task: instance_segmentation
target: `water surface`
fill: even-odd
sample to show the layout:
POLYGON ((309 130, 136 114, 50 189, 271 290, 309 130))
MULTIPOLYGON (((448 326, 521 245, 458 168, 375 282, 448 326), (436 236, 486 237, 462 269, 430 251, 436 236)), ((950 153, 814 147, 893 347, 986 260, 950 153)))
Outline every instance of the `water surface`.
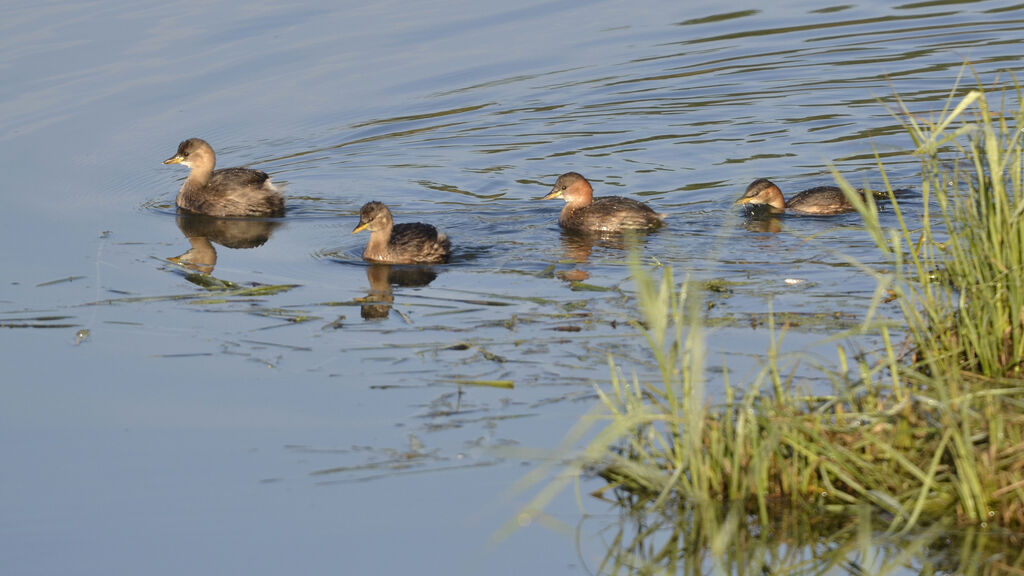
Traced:
MULTIPOLYGON (((566 238, 557 227, 558 202, 537 202, 563 171, 581 171, 601 194, 633 195, 669 214, 669 226, 641 240, 643 261, 730 286, 710 297, 710 394, 721 394, 720 367, 728 366, 733 384, 754 381, 769 341, 763 313, 799 313, 783 349, 834 367, 835 344, 822 342, 829 332, 861 320, 876 283, 850 260, 880 263, 856 216, 784 219, 767 229, 750 226, 730 204, 755 177, 771 177, 787 192, 829 182, 833 165, 855 184, 880 184, 875 154, 883 158, 894 186, 918 186, 909 140, 889 111, 895 92, 922 118, 938 113, 968 58, 984 83, 1001 84, 1021 65, 1022 7, 997 2, 804 4, 740 4, 651 2, 414 3, 393 1, 365 6, 178 3, 26 3, 9 7, 3 25, 0 152, 5 160, 4 270, 0 304, 4 401, 0 406, 0 562, 12 573, 208 572, 539 573, 578 572, 601 554, 578 556, 571 539, 536 525, 493 547, 489 539, 529 496, 502 497, 536 460, 508 455, 507 447, 551 449, 596 400, 592 385, 607 381, 609 353, 627 373, 654 376, 643 339, 628 321, 637 317, 623 245, 566 238), (285 219, 223 226, 177 218, 172 202, 185 170, 159 163, 192 135, 212 142, 221 166, 256 166, 284 185, 290 209, 285 219), (358 258, 367 236, 352 235, 360 205, 373 198, 388 203, 399 221, 429 221, 451 235, 457 248, 451 264, 424 269, 370 267, 358 258), (191 250, 205 266, 195 269, 169 260, 191 250), (273 293, 239 291, 266 285, 282 287, 273 293)), ((574 526, 581 514, 570 495, 552 507, 552 519, 574 526)), ((849 345, 869 351, 878 345, 867 337, 849 345)), ((905 206, 913 219, 922 207, 911 199, 905 206)))

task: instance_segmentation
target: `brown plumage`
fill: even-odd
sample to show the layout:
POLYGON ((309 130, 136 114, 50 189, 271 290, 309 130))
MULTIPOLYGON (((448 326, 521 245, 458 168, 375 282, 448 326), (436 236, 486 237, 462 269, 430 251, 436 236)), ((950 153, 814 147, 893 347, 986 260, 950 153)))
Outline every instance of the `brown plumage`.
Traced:
POLYGON ((436 263, 447 262, 451 252, 450 241, 446 235, 439 233, 434 226, 422 223, 406 223, 394 225, 391 211, 382 203, 375 201, 365 203, 360 212, 360 221, 353 231, 353 235, 365 229, 370 229, 371 235, 362 257, 368 261, 397 264, 436 263))
POLYGON ((566 203, 559 216, 559 225, 569 230, 584 232, 620 232, 626 230, 652 230, 664 225, 665 214, 657 213, 645 204, 633 199, 616 196, 594 198, 592 185, 581 175, 575 172, 570 172, 560 176, 551 191, 541 199, 563 198, 566 203))
POLYGON ((179 191, 176 201, 178 207, 191 212, 221 217, 242 216, 281 216, 284 211, 284 199, 270 181, 270 176, 262 171, 244 168, 231 168, 214 170, 216 157, 212 147, 202 139, 192 138, 180 143, 176 154, 162 163, 167 164, 183 164, 191 169, 188 177, 179 191))
POLYGON ((773 213, 781 213, 787 211, 798 214, 819 215, 830 215, 852 212, 856 210, 843 193, 840 188, 833 186, 822 186, 809 189, 799 192, 787 202, 776 184, 766 179, 762 178, 756 180, 748 186, 744 194, 735 204, 766 205, 773 213))

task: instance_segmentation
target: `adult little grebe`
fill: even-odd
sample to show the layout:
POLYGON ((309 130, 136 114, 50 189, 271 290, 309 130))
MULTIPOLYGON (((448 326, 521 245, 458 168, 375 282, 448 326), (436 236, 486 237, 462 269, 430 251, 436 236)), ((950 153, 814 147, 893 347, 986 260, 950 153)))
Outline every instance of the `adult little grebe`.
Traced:
POLYGON ((645 204, 633 199, 616 196, 594 198, 592 187, 585 177, 575 172, 570 172, 559 176, 551 192, 541 199, 563 198, 566 203, 559 216, 559 224, 566 229, 583 232, 620 232, 624 230, 653 230, 663 225, 665 214, 657 213, 645 204))
POLYGON ((848 213, 856 210, 839 188, 834 186, 821 186, 802 191, 786 201, 777 185, 767 179, 761 178, 750 184, 741 198, 734 203, 738 205, 767 205, 773 213, 781 213, 787 211, 798 214, 819 215, 830 215, 848 213))
POLYGON ((270 181, 270 176, 262 171, 243 168, 231 168, 214 170, 216 157, 212 147, 202 139, 192 138, 180 143, 176 154, 162 163, 167 164, 183 164, 192 170, 179 191, 176 200, 177 206, 187 211, 221 217, 240 216, 278 216, 284 213, 284 199, 270 181))
POLYGON ((371 235, 363 254, 363 258, 369 261, 395 264, 442 263, 447 261, 451 252, 450 241, 446 235, 438 233, 434 226, 422 223, 406 223, 394 225, 391 211, 382 203, 372 200, 361 207, 360 214, 360 221, 353 231, 353 235, 365 229, 370 229, 371 235))

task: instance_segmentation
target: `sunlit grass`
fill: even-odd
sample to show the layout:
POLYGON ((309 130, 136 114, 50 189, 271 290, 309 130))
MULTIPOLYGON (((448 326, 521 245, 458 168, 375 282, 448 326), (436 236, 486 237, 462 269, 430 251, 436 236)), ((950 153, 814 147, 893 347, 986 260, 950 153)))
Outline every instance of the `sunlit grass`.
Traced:
MULTIPOLYGON (((919 222, 906 222, 897 202, 892 203, 900 226, 894 230, 883 229, 872 206, 859 203, 868 232, 893 265, 889 281, 902 310, 914 347, 913 367, 922 372, 954 378, 960 371, 985 378, 1019 378, 1024 375, 1024 276, 1024 192, 1021 133, 1024 117, 1020 109, 996 111, 990 107, 989 96, 981 88, 972 90, 953 106, 953 99, 935 123, 926 123, 902 107, 900 116, 921 160, 923 219, 919 222)), ((1001 93, 1021 102, 1020 88, 1001 93)), ((840 174, 835 174, 841 185, 847 186, 840 174)))

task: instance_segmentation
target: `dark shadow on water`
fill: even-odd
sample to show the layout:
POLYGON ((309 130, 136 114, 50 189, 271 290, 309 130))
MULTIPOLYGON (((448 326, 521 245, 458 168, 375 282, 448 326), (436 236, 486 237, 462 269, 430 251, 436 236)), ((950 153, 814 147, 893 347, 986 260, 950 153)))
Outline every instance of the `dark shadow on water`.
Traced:
POLYGON ((267 242, 275 229, 283 223, 279 220, 228 218, 221 218, 184 212, 179 212, 176 217, 176 222, 179 229, 191 245, 190 249, 179 256, 168 259, 203 274, 211 274, 217 262, 217 253, 214 244, 233 249, 249 249, 261 246, 267 242))

